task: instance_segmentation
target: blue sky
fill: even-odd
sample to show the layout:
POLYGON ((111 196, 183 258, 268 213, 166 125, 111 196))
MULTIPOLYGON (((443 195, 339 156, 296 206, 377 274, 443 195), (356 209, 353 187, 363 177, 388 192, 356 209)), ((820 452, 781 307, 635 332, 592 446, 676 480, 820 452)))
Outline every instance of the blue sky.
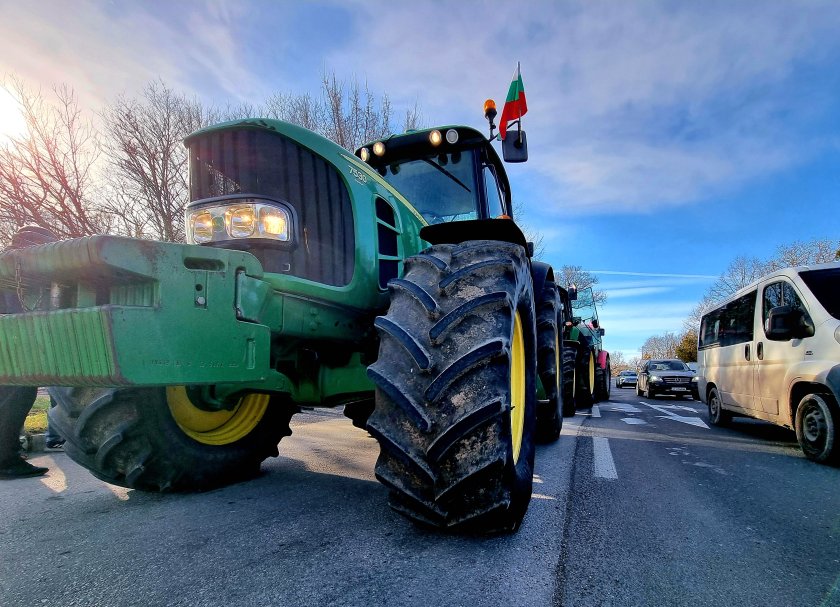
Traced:
POLYGON ((530 162, 509 167, 515 197, 525 211, 520 220, 532 231, 542 232, 547 262, 578 265, 597 274, 610 299, 601 312, 608 349, 634 356, 647 336, 682 327, 682 320, 732 259, 740 255, 769 257, 782 243, 840 235, 840 3, 835 1, 573 2, 302 2, 193 1, 171 2, 0 0, 0 71, 46 87, 63 81, 75 88, 84 106, 96 109, 120 93, 134 94, 155 77, 210 102, 261 100, 271 92, 316 92, 323 69, 367 81, 372 91, 389 93, 397 116, 417 102, 426 125, 461 123, 483 128, 482 103, 489 96, 502 103, 516 62, 520 61, 530 111, 523 121, 529 137, 530 162))

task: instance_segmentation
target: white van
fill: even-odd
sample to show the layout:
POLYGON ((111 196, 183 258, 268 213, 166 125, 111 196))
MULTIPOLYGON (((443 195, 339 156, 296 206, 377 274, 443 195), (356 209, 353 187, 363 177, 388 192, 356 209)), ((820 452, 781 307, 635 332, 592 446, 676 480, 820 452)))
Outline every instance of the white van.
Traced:
POLYGON ((840 292, 840 262, 778 270, 742 289, 702 317, 698 347, 698 386, 701 399, 708 405, 710 422, 715 425, 725 424, 734 415, 750 416, 795 430, 799 444, 807 458, 818 462, 833 463, 840 461, 840 292))

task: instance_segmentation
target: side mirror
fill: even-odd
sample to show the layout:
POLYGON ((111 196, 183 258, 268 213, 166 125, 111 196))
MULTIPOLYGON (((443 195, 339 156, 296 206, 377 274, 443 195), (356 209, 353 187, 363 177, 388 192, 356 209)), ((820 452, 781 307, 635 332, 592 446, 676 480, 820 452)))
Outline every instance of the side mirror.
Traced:
POLYGON ((605 330, 604 328, 600 328, 598 329, 599 335, 603 337, 605 334, 605 330))
POLYGON ((574 301, 577 300, 577 288, 573 285, 568 288, 568 294, 570 301, 574 301))
POLYGON ((526 252, 528 257, 530 258, 534 257, 534 243, 532 242, 527 242, 526 245, 526 252))
POLYGON ((581 317, 572 317, 572 323, 575 325, 579 324, 581 321, 581 317))
POLYGON ((807 314, 799 308, 785 305, 773 308, 769 311, 765 328, 765 332, 768 339, 774 341, 788 341, 794 339, 810 337, 815 334, 815 328, 813 322, 807 314))
POLYGON ((520 163, 528 160, 526 131, 518 130, 516 131, 508 131, 505 138, 502 142, 503 157, 505 162, 514 163, 520 163))

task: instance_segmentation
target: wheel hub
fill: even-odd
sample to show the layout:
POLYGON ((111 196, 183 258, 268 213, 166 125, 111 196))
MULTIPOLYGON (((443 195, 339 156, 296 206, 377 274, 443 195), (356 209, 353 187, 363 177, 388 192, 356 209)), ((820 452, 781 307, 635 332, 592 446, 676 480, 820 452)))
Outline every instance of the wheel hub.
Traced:
POLYGON ((174 420, 182 431, 195 441, 209 445, 226 445, 237 441, 248 435, 257 425, 265 413, 270 397, 266 394, 250 394, 243 397, 232 410, 207 411, 194 406, 183 386, 168 386, 166 390, 167 403, 174 420))
POLYGON ((808 441, 814 443, 818 442, 824 433, 825 425, 825 420, 821 412, 817 407, 805 413, 803 428, 803 434, 808 441))

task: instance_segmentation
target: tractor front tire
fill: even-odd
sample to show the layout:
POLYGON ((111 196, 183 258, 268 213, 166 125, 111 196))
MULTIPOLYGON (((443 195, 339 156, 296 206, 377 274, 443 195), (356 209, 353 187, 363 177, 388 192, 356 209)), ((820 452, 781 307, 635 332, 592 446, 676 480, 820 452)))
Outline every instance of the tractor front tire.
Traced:
POLYGON ((298 408, 280 399, 263 394, 250 394, 242 398, 232 411, 208 411, 195 407, 183 387, 122 389, 104 388, 49 388, 57 406, 49 411, 50 422, 66 440, 65 451, 69 457, 108 483, 145 491, 202 491, 252 477, 258 473, 261 462, 268 457, 278 455, 277 445, 282 437, 291 434, 288 421, 298 408))
POLYGON ((561 353, 562 347, 561 330, 558 324, 558 315, 561 304, 554 281, 546 280, 537 304, 537 369, 545 394, 545 400, 537 403, 536 437, 539 442, 548 443, 556 441, 559 437, 562 429, 563 417, 561 406, 562 392, 561 388, 562 380, 561 353))
POLYGON ((605 369, 598 367, 596 362, 595 385, 595 402, 608 401, 610 394, 610 378, 611 372, 609 360, 607 360, 605 369))
POLYGON ((522 246, 496 241, 468 241, 458 245, 438 244, 406 260, 404 278, 389 281, 391 301, 387 315, 375 319, 381 337, 378 361, 369 367, 368 374, 376 385, 376 407, 368 422, 368 431, 379 440, 380 453, 375 470, 377 478, 390 490, 390 507, 419 523, 446 530, 489 532, 512 532, 518 528, 529 504, 532 488, 536 410, 536 347, 534 297, 526 253, 522 246))

